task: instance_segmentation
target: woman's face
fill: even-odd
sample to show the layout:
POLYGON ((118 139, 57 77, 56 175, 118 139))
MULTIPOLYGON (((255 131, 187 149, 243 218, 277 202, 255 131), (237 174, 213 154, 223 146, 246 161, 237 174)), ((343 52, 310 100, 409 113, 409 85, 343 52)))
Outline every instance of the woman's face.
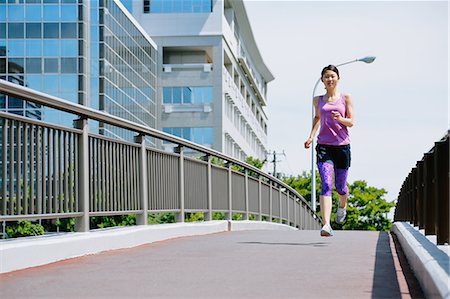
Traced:
POLYGON ((339 80, 339 78, 336 72, 330 70, 326 70, 322 78, 322 82, 323 82, 326 88, 335 88, 339 80))

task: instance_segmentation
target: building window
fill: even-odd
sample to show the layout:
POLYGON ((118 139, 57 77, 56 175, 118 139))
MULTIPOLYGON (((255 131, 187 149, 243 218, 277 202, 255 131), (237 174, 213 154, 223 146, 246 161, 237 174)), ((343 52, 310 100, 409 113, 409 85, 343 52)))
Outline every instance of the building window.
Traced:
MULTIPOLYGON (((209 127, 193 127, 195 128, 187 127, 167 127, 162 129, 165 132, 190 141, 203 145, 212 146, 213 142, 213 129, 209 127)), ((163 143, 169 143, 168 141, 163 143)))
POLYGON ((212 87, 163 87, 163 104, 195 104, 212 103, 212 87))
POLYGON ((143 0, 143 9, 144 13, 208 13, 212 12, 212 0, 143 0))

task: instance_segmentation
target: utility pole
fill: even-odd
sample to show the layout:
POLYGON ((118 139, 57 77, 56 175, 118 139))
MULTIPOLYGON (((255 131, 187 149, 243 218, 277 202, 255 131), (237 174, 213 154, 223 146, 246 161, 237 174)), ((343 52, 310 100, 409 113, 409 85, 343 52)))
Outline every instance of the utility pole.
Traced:
POLYGON ((268 154, 274 155, 273 156, 273 160, 269 162, 273 163, 273 171, 272 175, 275 177, 277 177, 276 166, 277 162, 281 162, 281 160, 277 160, 277 155, 281 155, 286 156, 284 151, 284 149, 282 153, 277 153, 276 151, 272 151, 274 152, 268 154))

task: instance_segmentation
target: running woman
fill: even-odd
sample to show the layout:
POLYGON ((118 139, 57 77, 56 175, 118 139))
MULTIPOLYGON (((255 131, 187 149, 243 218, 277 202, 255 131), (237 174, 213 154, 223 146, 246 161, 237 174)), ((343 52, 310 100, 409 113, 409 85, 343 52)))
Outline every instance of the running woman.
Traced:
POLYGON ((348 171, 351 159, 350 146, 350 142, 348 128, 353 126, 353 107, 351 95, 337 92, 337 85, 340 78, 338 68, 332 64, 323 68, 321 75, 321 81, 325 84, 326 93, 320 96, 314 97, 313 103, 315 110, 315 114, 310 135, 303 145, 306 149, 310 147, 316 133, 320 125, 316 148, 317 164, 322 184, 320 195, 320 202, 322 218, 324 224, 320 232, 320 236, 332 236, 333 232, 330 221, 332 208, 332 188, 333 174, 334 172, 336 190, 339 195, 338 209, 335 215, 335 222, 339 224, 343 222, 346 216, 346 205, 348 193, 348 188, 346 184, 348 171))

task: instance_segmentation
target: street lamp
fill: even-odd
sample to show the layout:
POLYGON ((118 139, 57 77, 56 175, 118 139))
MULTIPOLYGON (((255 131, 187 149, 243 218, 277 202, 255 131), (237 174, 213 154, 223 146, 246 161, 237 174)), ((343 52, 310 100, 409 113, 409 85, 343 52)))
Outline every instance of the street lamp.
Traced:
MULTIPOLYGON (((311 178, 312 182, 311 195, 311 207, 314 212, 316 211, 316 187, 315 168, 314 141, 314 137, 311 144, 311 178)), ((360 61, 363 62, 367 63, 371 63, 377 58, 374 56, 369 56, 353 60, 346 62, 338 64, 335 66, 337 67, 360 61)), ((319 77, 314 86, 314 87, 312 95, 312 99, 314 99, 314 96, 318 85, 321 80, 319 77)), ((312 120, 314 119, 315 109, 314 110, 314 105, 312 105, 312 120)))

